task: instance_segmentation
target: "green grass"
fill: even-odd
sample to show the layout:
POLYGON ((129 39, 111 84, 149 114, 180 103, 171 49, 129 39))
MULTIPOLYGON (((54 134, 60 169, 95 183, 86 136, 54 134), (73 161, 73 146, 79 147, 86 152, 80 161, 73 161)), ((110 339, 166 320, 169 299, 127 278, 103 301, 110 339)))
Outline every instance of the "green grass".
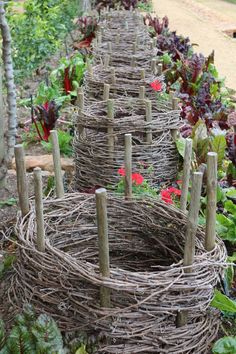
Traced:
POLYGON ((231 3, 236 4, 236 0, 225 0, 223 1, 231 3))

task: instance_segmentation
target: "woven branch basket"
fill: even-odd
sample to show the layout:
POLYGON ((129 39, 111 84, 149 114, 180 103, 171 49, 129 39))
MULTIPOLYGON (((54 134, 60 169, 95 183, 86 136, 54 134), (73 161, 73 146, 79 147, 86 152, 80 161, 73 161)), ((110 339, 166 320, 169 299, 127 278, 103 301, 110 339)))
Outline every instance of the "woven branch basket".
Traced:
POLYGON ((110 91, 109 98, 132 97, 139 98, 140 87, 143 86, 145 87, 145 94, 147 98, 155 102, 160 94, 160 92, 155 92, 150 84, 156 80, 158 80, 161 84, 161 92, 165 91, 164 75, 157 76, 151 73, 150 69, 146 73, 146 78, 144 79, 141 78, 141 70, 137 68, 132 68, 129 66, 115 67, 115 80, 112 71, 112 67, 108 67, 106 70, 103 65, 98 65, 93 67, 93 73, 86 72, 84 80, 84 90, 85 96, 88 106, 94 101, 99 101, 103 100, 104 84, 110 84, 110 91))
POLYGON ((132 133, 132 159, 133 171, 140 172, 151 186, 157 186, 158 183, 176 180, 179 157, 171 132, 179 127, 180 123, 178 110, 172 110, 170 103, 166 102, 158 101, 152 106, 152 121, 147 123, 145 115, 145 100, 127 99, 114 100, 114 119, 107 118, 107 102, 97 102, 78 114, 76 122, 77 132, 74 141, 74 153, 76 170, 75 179, 75 188, 81 191, 87 191, 96 186, 114 186, 119 182, 120 178, 117 172, 120 167, 124 165, 124 135, 127 133, 132 133), (112 154, 110 154, 109 139, 112 136, 114 140, 114 146, 112 154), (152 142, 148 144, 146 137, 148 132, 152 132, 152 142), (78 133, 81 128, 85 128, 85 134, 82 136, 78 133))
POLYGON ((25 219, 19 218, 16 227, 19 246, 19 252, 15 266, 16 272, 12 279, 8 292, 9 299, 7 307, 20 308, 24 302, 31 302, 39 312, 45 311, 54 317, 62 330, 69 331, 77 330, 96 335, 101 339, 96 353, 106 353, 127 354, 140 353, 203 354, 207 353, 208 346, 216 336, 219 324, 219 316, 208 308, 213 295, 213 287, 217 284, 218 273, 223 271, 226 257, 226 251, 222 240, 217 238, 215 250, 207 253, 204 248, 204 233, 198 228, 196 239, 196 253, 191 273, 184 273, 183 260, 183 253, 187 220, 185 214, 174 208, 154 200, 131 200, 127 201, 108 196, 109 245, 110 249, 110 278, 102 278, 99 273, 98 254, 98 241, 96 221, 96 208, 94 195, 86 195, 73 193, 60 200, 44 200, 46 243, 46 253, 38 252, 36 248, 36 236, 35 213, 33 208, 25 219), (101 308, 99 304, 100 286, 108 287, 111 291, 111 308, 101 308), (188 324, 177 329, 175 324, 177 312, 188 310, 188 324))

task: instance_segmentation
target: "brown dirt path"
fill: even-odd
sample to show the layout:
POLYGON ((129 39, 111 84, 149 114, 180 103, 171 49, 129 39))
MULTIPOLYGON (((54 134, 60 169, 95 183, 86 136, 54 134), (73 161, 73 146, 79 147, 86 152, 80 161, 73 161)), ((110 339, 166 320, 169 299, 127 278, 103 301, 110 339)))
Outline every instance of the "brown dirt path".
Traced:
POLYGON ((194 48, 196 52, 201 52, 205 55, 208 55, 214 48, 215 52, 215 63, 221 77, 226 77, 226 85, 236 91, 236 40, 226 35, 223 31, 229 29, 236 29, 236 5, 222 0, 153 0, 153 4, 154 10, 160 18, 161 16, 167 15, 170 21, 170 28, 177 31, 178 34, 182 34, 189 37, 192 43, 196 43, 200 46, 194 48))

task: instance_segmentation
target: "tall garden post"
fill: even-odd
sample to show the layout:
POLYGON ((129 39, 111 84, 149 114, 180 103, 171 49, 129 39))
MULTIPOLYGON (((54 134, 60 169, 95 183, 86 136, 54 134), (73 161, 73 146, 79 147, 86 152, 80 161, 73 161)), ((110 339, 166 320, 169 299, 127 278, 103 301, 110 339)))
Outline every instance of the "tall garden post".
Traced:
POLYGON ((132 56, 131 59, 131 67, 134 68, 135 68, 136 64, 136 60, 135 56, 132 56))
POLYGON ((104 68, 106 71, 109 67, 110 61, 110 55, 109 54, 105 54, 104 59, 104 68))
POLYGON ((206 220, 206 230, 205 247, 207 251, 213 250, 215 246, 216 230, 216 214, 217 192, 217 153, 213 152, 209 152, 207 155, 207 197, 206 220))
POLYGON ((25 157, 23 145, 19 144, 20 145, 15 145, 14 149, 16 166, 17 180, 17 187, 19 198, 19 203, 22 215, 23 216, 27 215, 29 211, 29 204, 28 187, 25 162, 25 157))
POLYGON ((140 86, 139 91, 139 99, 144 100, 145 98, 145 86, 140 86))
MULTIPOLYGON (((77 99, 80 113, 82 114, 82 112, 84 109, 84 96, 83 89, 78 92, 78 95, 77 99)), ((79 131, 79 137, 82 138, 84 137, 84 128, 81 126, 80 125, 78 129, 79 131)))
POLYGON ((156 73, 156 65, 157 63, 155 58, 153 58, 151 62, 151 70, 155 76, 156 73))
POLYGON ((103 100, 106 101, 109 99, 110 91, 110 85, 105 83, 104 85, 103 96, 103 100))
POLYGON ((112 43, 110 42, 108 42, 108 50, 109 54, 112 54, 112 43))
POLYGON ((162 63, 158 63, 157 68, 157 73, 159 76, 162 75, 163 69, 163 64, 162 63))
POLYGON ((125 195, 126 199, 131 199, 132 197, 132 135, 130 134, 125 134, 125 195))
MULTIPOLYGON (((195 241, 198 223, 198 218, 200 207, 200 203, 202 184, 202 178, 203 176, 201 172, 195 172, 193 175, 192 184, 191 199, 189 211, 188 216, 186 235, 184 251, 184 260, 183 265, 189 267, 184 269, 184 273, 191 273, 192 270, 190 266, 194 263, 195 247, 195 241)), ((177 314, 176 326, 179 327, 183 326, 187 323, 188 313, 187 311, 182 311, 177 314)))
POLYGON ((54 168, 55 180, 56 190, 56 194, 57 198, 63 198, 64 196, 64 192, 63 179, 61 166, 60 151, 58 137, 57 131, 56 130, 52 130, 50 131, 52 142, 52 149, 54 168))
MULTIPOLYGON (((178 110, 178 105, 179 101, 177 97, 173 97, 171 102, 172 104, 172 109, 174 110, 178 110)), ((179 133, 177 129, 172 129, 171 132, 174 142, 175 141, 177 140, 178 136, 179 133)))
POLYGON ((119 44, 120 42, 120 33, 117 33, 115 41, 116 44, 119 44))
MULTIPOLYGON (((146 113, 146 121, 147 123, 151 123, 152 121, 152 104, 151 100, 147 100, 145 101, 146 113)), ((148 144, 152 144, 152 131, 149 127, 147 130, 146 137, 146 141, 148 144)))
POLYGON ((180 202, 180 209, 185 212, 187 211, 187 200, 189 187, 189 183, 191 170, 191 166, 192 148, 192 139, 186 139, 185 149, 184 156, 183 176, 182 179, 182 188, 180 202))
POLYGON ((43 199, 42 180, 41 169, 37 167, 37 168, 34 169, 34 181, 35 201, 36 222, 37 243, 37 249, 41 252, 45 252, 45 231, 44 226, 43 205, 43 199))
POLYGON ((145 78, 145 69, 141 69, 140 72, 141 79, 144 80, 145 78))
POLYGON ((14 147, 16 142, 17 124, 16 98, 16 90, 14 81, 14 77, 13 64, 11 52, 11 38, 10 29, 6 19, 4 7, 4 2, 0 0, 0 27, 2 38, 2 58, 4 66, 6 86, 7 90, 7 96, 8 116, 7 149, 5 152, 5 159, 7 163, 10 163, 14 154, 14 147))
MULTIPOLYGON (((106 189, 100 188, 95 191, 96 199, 97 223, 98 229, 98 233, 99 255, 99 269, 102 277, 109 277, 110 275, 109 247, 108 232, 107 206, 107 196, 106 189)), ((101 307, 110 307, 110 289, 101 285, 100 292, 100 303, 101 307)))
MULTIPOLYGON (((108 142, 109 156, 113 161, 114 155, 114 138, 113 134, 114 134, 113 126, 108 126, 108 142)), ((110 99, 107 102, 107 115, 110 120, 114 121, 114 100, 110 99)))
POLYGON ((136 54, 137 52, 137 44, 135 41, 133 44, 133 54, 136 54))
POLYGON ((4 130, 5 130, 4 121, 5 120, 3 106, 3 95, 2 76, 2 70, 0 67, 0 188, 3 188, 5 185, 7 170, 7 168, 5 158, 5 153, 6 153, 5 149, 5 145, 4 130))
POLYGON ((115 68, 112 67, 111 70, 111 81, 112 85, 115 85, 116 83, 116 77, 115 68))
POLYGON ((90 75, 93 77, 93 68, 91 63, 89 61, 87 64, 87 69, 90 75))

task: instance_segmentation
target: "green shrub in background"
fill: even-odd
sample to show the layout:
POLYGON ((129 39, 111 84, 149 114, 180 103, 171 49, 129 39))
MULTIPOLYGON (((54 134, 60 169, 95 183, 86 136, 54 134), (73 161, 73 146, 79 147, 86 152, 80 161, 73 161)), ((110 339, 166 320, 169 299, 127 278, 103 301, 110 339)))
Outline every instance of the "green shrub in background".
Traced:
POLYGON ((7 15, 12 37, 12 52, 16 77, 18 80, 23 78, 31 73, 44 61, 52 54, 56 51, 63 41, 66 35, 73 27, 73 18, 78 15, 80 15, 79 0, 26 0, 23 6, 23 12, 19 12, 17 9, 17 1, 10 1, 7 7, 7 15))

